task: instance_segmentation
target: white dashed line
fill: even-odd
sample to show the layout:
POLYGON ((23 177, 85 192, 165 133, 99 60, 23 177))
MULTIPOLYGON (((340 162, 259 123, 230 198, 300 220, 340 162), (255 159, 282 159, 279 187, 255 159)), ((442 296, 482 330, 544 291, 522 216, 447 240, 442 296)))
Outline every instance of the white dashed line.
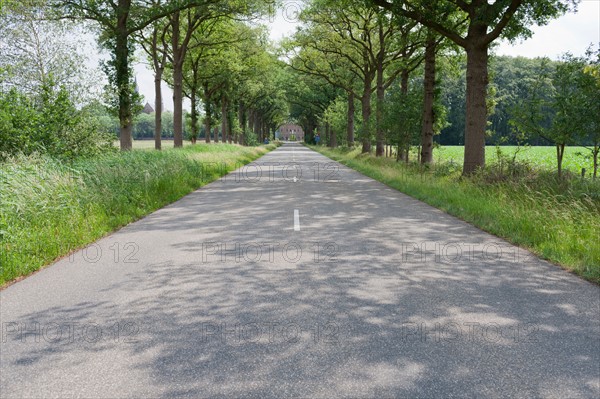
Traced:
POLYGON ((299 212, 296 208, 294 211, 294 231, 300 231, 300 225, 299 212))

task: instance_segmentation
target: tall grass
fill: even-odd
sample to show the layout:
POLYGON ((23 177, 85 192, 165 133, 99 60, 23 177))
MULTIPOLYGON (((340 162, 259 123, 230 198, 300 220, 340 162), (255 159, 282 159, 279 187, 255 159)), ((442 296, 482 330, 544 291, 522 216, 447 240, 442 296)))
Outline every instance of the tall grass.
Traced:
POLYGON ((81 159, 71 163, 64 163, 51 158, 36 156, 15 158, 0 165, 0 286, 6 282, 34 271, 63 255, 176 200, 207 183, 217 179, 241 164, 249 163, 274 147, 250 148, 226 144, 198 145, 178 150, 150 151, 133 151, 125 153, 112 153, 89 159, 81 159))
POLYGON ((376 158, 370 155, 360 155, 360 150, 337 149, 333 150, 322 147, 315 147, 319 152, 392 187, 473 224, 495 235, 502 237, 515 244, 527 248, 539 256, 556 263, 593 282, 600 284, 600 182, 568 175, 562 180, 557 179, 554 172, 534 169, 528 167, 511 174, 498 172, 495 164, 472 178, 460 177, 460 165, 455 163, 442 163, 428 168, 400 163, 388 158, 376 158))

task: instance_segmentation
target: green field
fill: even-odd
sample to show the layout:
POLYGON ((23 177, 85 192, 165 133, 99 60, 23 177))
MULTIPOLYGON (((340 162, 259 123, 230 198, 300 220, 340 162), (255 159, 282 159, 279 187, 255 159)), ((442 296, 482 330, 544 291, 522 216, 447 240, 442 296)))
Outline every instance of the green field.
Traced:
MULTIPOLYGON (((556 148, 553 146, 518 147, 514 146, 501 146, 499 148, 504 156, 512 158, 517 151, 516 161, 527 163, 534 167, 551 170, 556 170, 556 148)), ((563 169, 579 174, 582 168, 586 168, 588 176, 593 170, 593 160, 591 154, 591 150, 584 147, 566 147, 563 162, 563 169)), ((464 154, 464 146, 442 146, 434 149, 434 162, 438 163, 443 162, 452 162, 462 165, 464 154)), ((486 146, 486 163, 493 163, 497 161, 497 147, 493 146, 486 146)))
MULTIPOLYGON (((133 149, 154 149, 154 144, 155 146, 154 140, 133 140, 133 149)), ((173 139, 162 139, 162 149, 174 148, 173 139)), ((117 139, 114 143, 115 147, 119 148, 120 144, 117 139)), ((184 140, 184 146, 191 145, 190 141, 184 140)), ((204 143, 204 141, 198 141, 198 145, 204 143)))

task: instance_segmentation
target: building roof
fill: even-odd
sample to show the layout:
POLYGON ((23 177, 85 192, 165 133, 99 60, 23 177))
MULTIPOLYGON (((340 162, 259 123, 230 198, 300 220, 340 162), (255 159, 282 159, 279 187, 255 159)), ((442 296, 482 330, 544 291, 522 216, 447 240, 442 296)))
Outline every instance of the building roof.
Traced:
POLYGON ((147 102, 144 107, 142 112, 147 114, 151 114, 155 112, 154 108, 147 102))

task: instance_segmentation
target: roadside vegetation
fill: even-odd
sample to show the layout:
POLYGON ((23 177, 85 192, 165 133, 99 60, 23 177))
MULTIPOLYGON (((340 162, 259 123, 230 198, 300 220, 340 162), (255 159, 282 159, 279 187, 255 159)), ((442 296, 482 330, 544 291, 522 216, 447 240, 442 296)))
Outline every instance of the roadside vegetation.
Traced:
POLYGON ((54 260, 170 203, 239 166, 257 158, 276 146, 260 146, 287 117, 288 111, 284 91, 279 82, 283 67, 265 39, 265 28, 244 22, 266 11, 267 4, 261 1, 240 3, 198 2, 117 2, 36 0, 22 3, 10 1, 0 4, 0 285, 35 271, 54 260), (136 49, 152 67, 157 83, 153 105, 142 97, 130 62, 136 49), (173 111, 164 111, 160 81, 169 83, 174 92, 173 111), (105 59, 97 69, 90 67, 89 54, 100 51, 105 59), (184 96, 192 106, 183 110, 184 96), (93 34, 98 34, 96 43, 90 45, 93 34))
POLYGON ((590 281, 600 284, 600 181, 596 179, 582 179, 576 175, 565 175, 560 179, 550 170, 519 163, 493 162, 473 176, 462 178, 460 164, 445 162, 424 166, 414 163, 399 163, 390 158, 380 158, 361 153, 359 148, 342 148, 332 149, 321 146, 310 146, 325 155, 375 179, 517 245, 528 249, 540 257, 556 263, 590 281))
POLYGON ((1 283, 31 272, 60 256, 166 204, 218 176, 202 174, 201 164, 217 160, 229 166, 251 160, 266 151, 255 146, 275 139, 277 128, 287 122, 302 126, 306 142, 319 141, 332 149, 330 154, 402 190, 509 239, 596 281, 598 260, 597 174, 600 149, 600 53, 592 47, 583 55, 565 54, 557 60, 494 56, 494 43, 501 39, 514 40, 530 36, 532 24, 542 25, 576 8, 577 0, 528 0, 508 2, 458 2, 313 0, 302 2, 296 33, 276 44, 269 40, 268 27, 256 22, 273 15, 275 3, 262 1, 148 1, 37 0, 24 2, 4 1, 0 8, 0 210, 1 283), (142 98, 133 71, 135 58, 149 65, 154 78, 154 102, 142 98), (173 90, 172 111, 164 109, 163 83, 173 90), (91 68, 87 55, 97 52, 103 60, 99 68, 91 68), (518 151, 496 151, 506 145, 517 146, 518 151))
POLYGON ((0 286, 8 281, 35 271, 54 260, 160 208, 179 199, 185 195, 275 148, 274 144, 262 147, 245 147, 227 144, 187 146, 180 150, 115 152, 67 163, 48 156, 36 155, 27 157, 21 156, 0 164, 0 286))

